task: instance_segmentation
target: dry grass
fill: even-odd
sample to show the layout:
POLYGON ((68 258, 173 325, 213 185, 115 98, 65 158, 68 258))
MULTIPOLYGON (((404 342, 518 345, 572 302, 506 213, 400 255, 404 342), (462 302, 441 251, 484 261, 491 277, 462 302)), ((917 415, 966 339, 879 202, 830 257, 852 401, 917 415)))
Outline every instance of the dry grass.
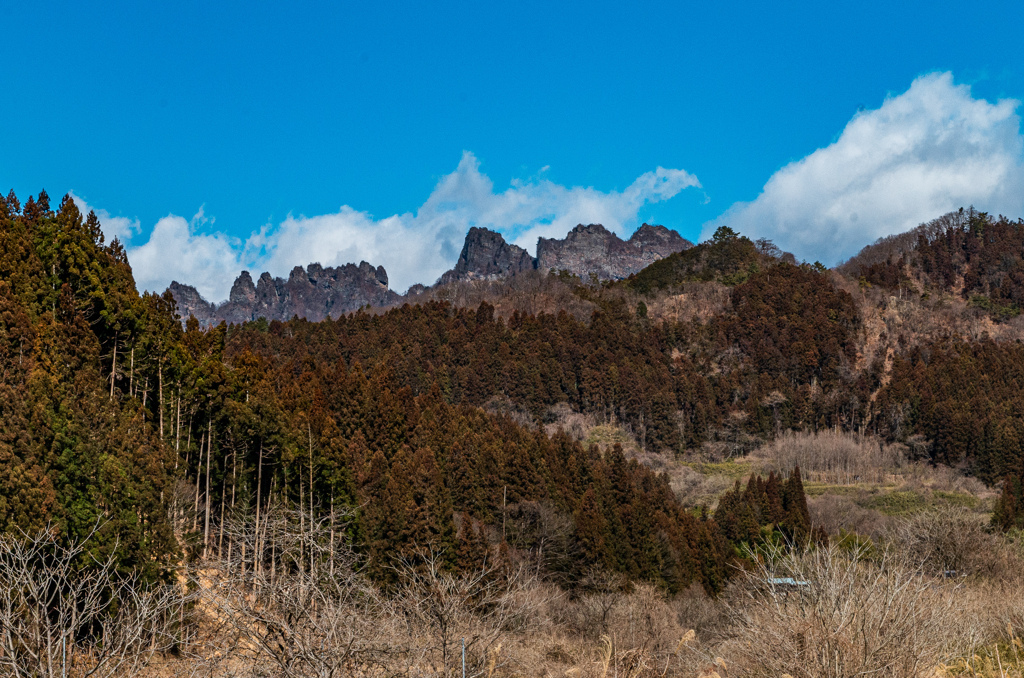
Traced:
MULTIPOLYGON (((1024 651, 1020 639, 1024 623, 1024 586, 1010 574, 1022 564, 996 571, 983 568, 969 578, 931 577, 896 541, 889 548, 867 545, 850 550, 839 544, 807 551, 760 553, 757 567, 742 574, 720 599, 710 598, 697 586, 671 598, 650 585, 627 586, 623 579, 595 573, 585 591, 573 596, 549 583, 535 581, 517 590, 504 609, 512 612, 497 624, 487 621, 488 606, 477 608, 460 604, 460 594, 449 600, 449 618, 455 623, 444 641, 429 612, 436 604, 423 600, 424 588, 410 605, 398 604, 376 621, 387 633, 383 666, 351 667, 344 675, 461 676, 460 656, 441 658, 441 642, 458 651, 460 638, 486 633, 488 644, 469 654, 469 674, 488 678, 528 676, 583 678, 677 678, 762 676, 804 678, 834 678, 852 676, 1019 676, 1024 651), (782 575, 810 583, 806 590, 793 591, 771 582, 782 575)), ((194 658, 167 661, 160 676, 302 676, 318 674, 285 671, 273 662, 239 664, 220 627, 208 623, 206 664, 194 658)), ((981 547, 1003 548, 995 536, 981 547)), ((960 548, 970 549, 974 544, 968 540, 960 548)))

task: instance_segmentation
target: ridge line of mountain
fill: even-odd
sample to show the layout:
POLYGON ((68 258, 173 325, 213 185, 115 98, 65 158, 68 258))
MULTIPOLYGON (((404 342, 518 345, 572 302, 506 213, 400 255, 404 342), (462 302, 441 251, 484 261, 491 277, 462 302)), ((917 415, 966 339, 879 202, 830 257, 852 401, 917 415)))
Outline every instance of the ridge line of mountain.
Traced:
MULTIPOLYGON (((386 269, 362 261, 358 266, 351 263, 336 267, 324 267, 317 263, 294 267, 286 280, 263 271, 255 285, 249 271, 243 270, 235 280, 227 300, 218 304, 205 300, 195 287, 173 280, 168 289, 177 303, 181 318, 192 316, 203 326, 225 322, 239 324, 260 318, 286 320, 296 316, 315 321, 338 317, 366 306, 385 306, 398 303, 411 292, 422 292, 426 286, 414 285, 403 295, 389 289, 386 269)), ((669 255, 693 247, 692 243, 665 226, 644 224, 626 241, 599 224, 577 225, 563 239, 539 237, 536 258, 520 247, 507 243, 500 233, 481 227, 470 228, 456 264, 439 278, 435 285, 467 280, 495 280, 531 270, 565 270, 582 278, 595 276, 600 280, 622 279, 669 255)))

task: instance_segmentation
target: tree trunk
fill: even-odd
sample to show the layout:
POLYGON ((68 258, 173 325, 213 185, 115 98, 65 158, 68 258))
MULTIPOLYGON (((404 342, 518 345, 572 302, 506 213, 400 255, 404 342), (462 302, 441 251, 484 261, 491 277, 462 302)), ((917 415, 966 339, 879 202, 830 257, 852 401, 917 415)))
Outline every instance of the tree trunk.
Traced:
POLYGON ((159 391, 158 396, 159 418, 160 440, 164 441, 164 415, 163 411, 164 407, 163 400, 162 377, 162 359, 158 364, 158 387, 159 391))
MULTIPOLYGON (((276 483, 277 475, 272 475, 271 484, 268 494, 268 506, 267 515, 264 521, 264 527, 263 540, 265 544, 267 537, 267 531, 269 527, 270 514, 270 507, 276 483)), ((271 542, 270 581, 272 587, 275 582, 276 578, 276 540, 271 542)))
POLYGON ((191 437, 192 429, 191 431, 192 417, 193 412, 189 412, 189 416, 187 434, 186 450, 185 469, 186 476, 187 474, 189 466, 190 455, 191 437))
POLYGON ((181 410, 180 387, 177 397, 177 417, 175 435, 175 450, 176 454, 175 461, 175 472, 177 469, 180 457, 180 426, 181 410))
POLYGON ((300 571, 304 571, 305 563, 306 531, 305 526, 305 516, 304 485, 300 467, 299 472, 300 496, 300 504, 299 508, 300 516, 300 550, 299 567, 300 571))
MULTIPOLYGON (((313 456, 311 430, 310 424, 307 419, 307 426, 309 442, 309 514, 310 532, 312 533, 314 522, 313 492, 313 456)), ((310 571, 312 572, 314 565, 314 553, 312 547, 310 550, 310 571)))
POLYGON ((207 448, 205 488, 205 517, 203 558, 206 559, 209 544, 211 496, 210 489, 210 470, 212 439, 212 417, 208 421, 207 448))
MULTIPOLYGON (((222 558, 223 554, 224 524, 224 515, 226 492, 226 472, 222 476, 222 489, 220 501, 219 522, 218 548, 217 552, 218 558, 222 558)), ((226 469, 226 463, 221 467, 226 469)))
POLYGON ((194 517, 192 531, 195 532, 198 526, 198 514, 200 490, 200 480, 202 476, 201 470, 202 454, 203 447, 205 440, 205 434, 202 435, 198 457, 196 477, 196 488, 194 506, 194 517))
POLYGON ((260 548, 260 531, 262 476, 263 446, 263 441, 261 437, 258 461, 258 472, 256 506, 256 527, 254 545, 254 572, 259 573, 259 565, 261 549, 260 548))
POLYGON ((114 392, 114 387, 116 375, 116 365, 117 343, 117 335, 115 334, 113 350, 112 365, 111 373, 110 398, 112 400, 114 392))
MULTIPOLYGON (((235 515, 236 482, 237 474, 237 450, 232 453, 233 462, 232 469, 231 513, 233 519, 235 515)), ((227 560, 230 568, 233 548, 233 539, 229 538, 228 551, 228 556, 227 560)), ((244 562, 245 558, 244 545, 244 540, 243 540, 241 561, 244 575, 244 562)))

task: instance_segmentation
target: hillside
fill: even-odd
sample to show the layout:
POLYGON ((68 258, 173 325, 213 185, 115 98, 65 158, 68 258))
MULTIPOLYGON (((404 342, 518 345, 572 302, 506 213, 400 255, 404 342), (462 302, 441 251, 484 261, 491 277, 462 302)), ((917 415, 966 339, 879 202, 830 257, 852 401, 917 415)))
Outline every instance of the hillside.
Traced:
MULTIPOLYGON (((139 295, 120 243, 105 243, 94 213, 83 217, 68 197, 53 211, 45 192, 21 205, 13 192, 0 202, 0 419, 0 525, 7 536, 43 531, 56 544, 88 543, 88 553, 149 587, 187 575, 213 615, 189 628, 180 609, 175 644, 220 619, 292 609, 290 619, 346 601, 377 601, 371 611, 348 608, 337 619, 407 621, 387 633, 433 628, 423 592, 475 582, 462 600, 487 600, 462 619, 500 637, 535 621, 491 623, 486 616, 507 603, 524 616, 531 596, 563 600, 580 614, 606 600, 604 613, 575 622, 531 607, 537 625, 549 624, 544 661, 567 670, 577 659, 550 646, 561 633, 596 647, 601 634, 612 633, 615 605, 646 605, 664 615, 669 600, 702 606, 701 634, 725 633, 724 606, 771 550, 813 543, 837 558, 873 543, 928 549, 944 524, 988 542, 992 558, 971 561, 960 544, 955 567, 935 556, 920 577, 960 569, 1004 583, 1017 562, 1000 537, 981 530, 993 511, 996 526, 1012 531, 1023 521, 1024 362, 1014 292, 1020 225, 970 212, 949 215, 909 236, 877 244, 835 271, 796 262, 770 244, 721 228, 710 241, 664 257, 626 277, 604 280, 557 269, 455 279, 337 317, 278 320, 239 311, 241 322, 203 327, 196 317, 182 318, 172 295, 139 295), (966 514, 899 532, 906 520, 957 509, 966 514), (340 585, 335 566, 351 587, 312 605, 306 595, 340 585), (246 591, 265 591, 282 597, 256 600, 246 591), (508 598, 488 598, 500 584, 508 598)), ((384 276, 369 266, 297 270, 289 284, 314 286, 302 277, 384 276)), ((272 654, 298 640, 268 640, 266 620, 209 639, 255 637, 272 654)), ((239 309, 270 289, 245 277, 228 303, 239 309)), ((437 652, 449 670, 450 656, 414 637, 407 654, 437 652)), ((471 659, 481 671, 492 658, 487 644, 471 659)))

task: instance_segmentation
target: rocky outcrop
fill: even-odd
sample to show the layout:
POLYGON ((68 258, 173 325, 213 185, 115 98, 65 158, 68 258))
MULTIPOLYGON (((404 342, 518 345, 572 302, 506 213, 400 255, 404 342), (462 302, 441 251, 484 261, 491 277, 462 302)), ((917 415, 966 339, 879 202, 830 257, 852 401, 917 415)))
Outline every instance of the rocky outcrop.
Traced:
POLYGON ((388 288, 388 278, 385 269, 362 261, 359 265, 349 264, 335 268, 314 263, 305 268, 297 265, 290 273, 288 279, 274 278, 264 271, 254 285, 250 272, 244 270, 234 282, 227 301, 219 305, 206 302, 193 287, 174 282, 168 288, 177 302, 179 314, 186 319, 190 314, 205 326, 223 321, 238 324, 263 317, 269 320, 286 320, 296 316, 315 321, 337 317, 366 305, 381 306, 394 303, 401 297, 388 288))
POLYGON ((677 233, 662 226, 644 224, 625 242, 598 223, 585 226, 579 224, 563 239, 540 238, 537 247, 537 268, 541 270, 565 270, 584 278, 594 274, 601 280, 622 279, 675 252, 691 248, 692 244, 677 233))
POLYGON ((652 225, 644 223, 630 238, 627 243, 639 251, 639 258, 643 261, 642 268, 659 259, 664 258, 676 252, 693 247, 693 243, 683 238, 675 231, 660 225, 652 225))
POLYGON ((177 311, 184 320, 193 315, 199 321, 200 325, 205 326, 211 324, 216 314, 216 305, 206 301, 193 286, 172 281, 168 288, 177 303, 177 311))
POLYGON ((485 228, 472 227, 467 235, 459 258, 454 268, 443 274, 440 280, 441 284, 457 280, 492 279, 503 277, 535 268, 535 260, 524 248, 508 244, 501 234, 485 228))
POLYGON ((474 227, 470 229, 455 267, 441 276, 439 284, 460 280, 495 279, 534 269, 547 270, 565 270, 586 279, 593 273, 601 280, 622 279, 671 254, 692 247, 692 243, 682 238, 677 232, 658 225, 643 224, 626 242, 599 224, 577 225, 564 239, 539 238, 537 248, 537 258, 532 258, 524 248, 506 243, 502 235, 487 229, 474 227))
MULTIPOLYGON (((168 289, 175 298, 182 319, 193 315, 203 327, 224 322, 239 324, 260 318, 286 320, 296 316, 314 321, 337 317, 365 306, 390 306, 404 299, 388 288, 388 277, 384 268, 362 262, 333 268, 314 263, 305 268, 296 265, 286 280, 263 272, 255 283, 249 271, 242 271, 232 286, 227 301, 217 305, 206 301, 194 287, 173 281, 168 289)), ((565 270, 587 280, 592 273, 602 280, 625 278, 659 259, 693 246, 677 233, 662 226, 643 225, 625 242, 599 224, 578 225, 563 239, 539 238, 536 259, 521 247, 507 243, 501 234, 484 228, 470 228, 456 266, 441 276, 439 284, 457 281, 499 279, 531 270, 565 270)), ((414 284, 404 298, 416 297, 428 288, 414 284)))

